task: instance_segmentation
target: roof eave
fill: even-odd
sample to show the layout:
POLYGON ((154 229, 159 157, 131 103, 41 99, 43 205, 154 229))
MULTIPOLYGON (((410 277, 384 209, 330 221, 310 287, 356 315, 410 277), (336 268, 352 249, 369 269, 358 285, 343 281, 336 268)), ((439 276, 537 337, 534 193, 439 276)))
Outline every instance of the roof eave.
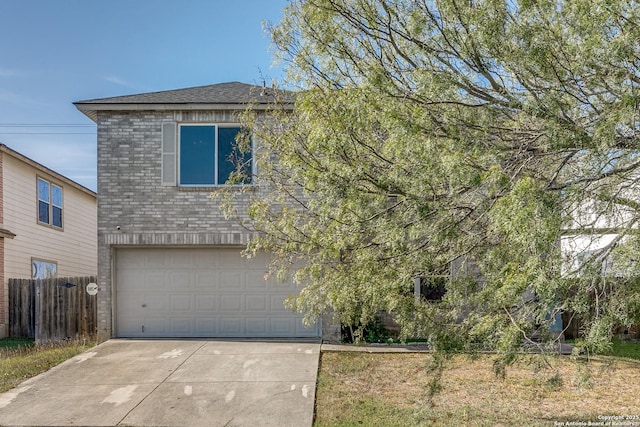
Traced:
POLYGON ((65 176, 41 164, 10 148, 4 144, 0 143, 0 152, 5 153, 25 163, 39 171, 67 184, 68 184, 84 193, 89 195, 94 198, 97 198, 97 193, 65 176))
POLYGON ((293 110, 293 103, 283 103, 279 104, 273 103, 253 103, 249 102, 240 104, 236 103, 97 103, 75 102, 74 104, 78 110, 97 123, 97 111, 182 111, 189 110, 208 111, 215 110, 244 111, 248 109, 262 111, 272 110, 276 107, 282 109, 289 110, 293 110))

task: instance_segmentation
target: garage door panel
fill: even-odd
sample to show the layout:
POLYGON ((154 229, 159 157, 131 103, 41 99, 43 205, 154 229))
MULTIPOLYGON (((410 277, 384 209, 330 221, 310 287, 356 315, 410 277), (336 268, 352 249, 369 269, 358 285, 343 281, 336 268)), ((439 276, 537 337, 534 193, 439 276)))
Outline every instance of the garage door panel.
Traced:
POLYGON ((294 332, 293 330, 293 335, 299 335, 303 334, 310 329, 311 329, 317 326, 318 325, 312 325, 308 327, 304 325, 304 324, 301 317, 299 322, 293 322, 294 332))
POLYGON ((283 280, 278 280, 274 281, 271 287, 273 289, 277 291, 293 293, 298 293, 300 289, 297 285, 292 282, 287 282, 283 280))
POLYGON ((192 286, 190 286, 190 282, 189 273, 185 272, 172 272, 168 273, 165 273, 163 281, 162 289, 154 288, 149 289, 149 291, 154 292, 181 293, 189 293, 193 291, 192 286))
POLYGON ((150 292, 154 293, 165 289, 169 281, 164 274, 156 271, 142 270, 133 270, 135 271, 127 272, 125 278, 127 279, 119 289, 119 292, 150 292))
POLYGON ((145 266, 146 258, 141 256, 133 256, 129 257, 118 257, 118 268, 125 270, 145 270, 145 266))
POLYGON ((170 301, 170 310, 173 312, 185 312, 189 313, 194 311, 194 296, 186 294, 188 295, 172 295, 168 297, 170 301))
POLYGON ((134 336, 142 333, 139 326, 140 322, 140 318, 137 316, 129 316, 120 314, 118 317, 119 333, 123 336, 134 336))
POLYGON ((291 313, 291 310, 285 307, 284 302, 289 295, 271 295, 270 298, 271 311, 275 313, 283 314, 287 313, 291 313))
POLYGON ((208 317, 206 318, 195 318, 195 329, 194 336, 203 337, 211 337, 213 333, 217 333, 217 323, 215 318, 208 317))
POLYGON ((263 291, 269 288, 269 280, 265 280, 265 272, 261 271, 250 271, 245 274, 245 278, 246 288, 248 290, 260 291, 261 290, 263 291))
POLYGON ((167 267, 168 263, 168 253, 161 251, 141 251, 142 255, 141 257, 143 261, 141 266, 136 267, 138 268, 153 269, 163 269, 167 267))
POLYGON ((220 328, 219 332, 221 336, 237 336, 243 333, 243 318, 239 316, 229 316, 221 318, 219 322, 220 328))
POLYGON ((149 316, 144 318, 144 324, 140 327, 139 332, 145 336, 160 337, 170 333, 167 326, 168 320, 162 317, 153 317, 149 316))
POLYGON ((170 255, 165 258, 168 263, 168 267, 179 269, 193 269, 197 267, 197 254, 191 251, 174 251, 171 253, 165 255, 170 255))
POLYGON ((118 310, 124 313, 134 313, 138 312, 144 303, 144 299, 142 295, 133 295, 125 299, 122 299, 118 304, 118 310))
POLYGON ((243 271, 221 271, 220 274, 220 289, 225 290, 243 290, 243 271))
POLYGON ((270 321, 271 329, 276 333, 283 334, 281 335, 287 336, 291 335, 293 328, 292 322, 294 323, 293 319, 286 317, 279 317, 271 318, 270 321))
POLYGON ((116 281, 115 285, 116 307, 116 336, 125 337, 317 337, 319 328, 303 328, 300 316, 283 307, 283 300, 289 295, 297 292, 299 288, 290 283, 277 283, 273 275, 265 277, 270 256, 263 254, 248 260, 240 255, 241 249, 219 248, 191 248, 187 249, 169 248, 122 248, 116 250, 116 281))
POLYGON ((237 312, 243 310, 243 303, 242 305, 243 297, 240 293, 235 295, 220 295, 220 312, 237 312))
POLYGON ((226 251, 219 251, 217 254, 217 260, 221 268, 224 268, 226 266, 234 266, 238 268, 246 269, 247 258, 243 257, 242 256, 239 250, 230 250, 226 251))
POLYGON ((141 312, 150 312, 154 311, 164 313, 170 310, 170 305, 169 296, 163 293, 159 294, 147 293, 141 296, 142 301, 141 308, 142 308, 141 312))
POLYGON ((246 295, 245 300, 246 308, 247 312, 255 313, 258 312, 265 312, 265 313, 269 311, 269 303, 267 295, 246 295))
POLYGON ((246 330, 248 334, 255 336, 263 336, 267 334, 268 319, 264 317, 258 318, 246 318, 245 323, 246 330))
POLYGON ((195 290, 199 292, 215 292, 219 287, 218 282, 219 282, 217 273, 213 271, 196 271, 194 274, 194 282, 195 290))
MULTIPOLYGON (((123 278, 128 286, 123 286, 119 291, 126 292, 130 288, 129 284, 141 284, 149 282, 148 278, 150 278, 150 273, 144 270, 129 269, 123 271, 123 278)), ((163 280, 163 274, 158 276, 163 280)))
POLYGON ((174 317, 169 320, 170 328, 170 332, 171 336, 182 336, 187 335, 192 333, 193 329, 193 325, 194 319, 190 317, 178 318, 180 317, 174 317))
POLYGON ((215 295, 199 295, 195 301, 195 310, 196 314, 209 314, 209 316, 212 312, 219 311, 218 304, 219 297, 215 295))

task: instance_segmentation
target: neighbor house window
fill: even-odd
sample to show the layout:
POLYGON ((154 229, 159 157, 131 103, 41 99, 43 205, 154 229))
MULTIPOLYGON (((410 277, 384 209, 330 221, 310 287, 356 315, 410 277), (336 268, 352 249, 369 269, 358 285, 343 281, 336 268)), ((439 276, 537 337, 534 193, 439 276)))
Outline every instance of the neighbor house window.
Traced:
POLYGON ((57 275, 57 263, 55 262, 36 259, 32 259, 32 279, 42 279, 55 278, 57 275))
POLYGON ((190 125, 179 125, 179 185, 186 186, 213 186, 229 184, 246 184, 251 182, 252 162, 251 147, 239 149, 237 137, 242 131, 240 126, 188 124, 190 125), (241 174, 234 174, 238 170, 241 174))
POLYGON ((451 265, 446 265, 433 271, 428 272, 428 274, 415 278, 414 283, 414 296, 417 302, 423 301, 434 302, 441 301, 447 293, 447 288, 452 278, 451 275, 451 265))
POLYGON ((419 293, 420 299, 433 302, 442 300, 447 291, 446 285, 449 280, 449 276, 426 276, 419 278, 419 293))
POLYGON ((63 188, 42 178, 37 178, 38 208, 38 222, 44 224, 59 228, 62 228, 63 224, 63 188))

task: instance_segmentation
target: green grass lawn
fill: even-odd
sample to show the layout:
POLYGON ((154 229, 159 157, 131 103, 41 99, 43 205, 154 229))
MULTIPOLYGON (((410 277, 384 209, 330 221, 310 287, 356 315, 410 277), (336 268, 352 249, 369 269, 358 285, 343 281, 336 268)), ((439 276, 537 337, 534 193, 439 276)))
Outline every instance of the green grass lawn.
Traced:
POLYGON ((613 356, 633 359, 640 360, 640 343, 635 342, 631 341, 625 341, 617 339, 612 340, 613 346, 612 350, 610 354, 613 356))
POLYGON ((33 339, 25 338, 4 338, 0 340, 0 355, 4 351, 13 349, 14 350, 19 349, 25 347, 30 347, 34 346, 35 342, 33 339))
POLYGON ((81 342, 76 341, 36 346, 33 340, 17 338, 0 339, 0 393, 9 390, 24 381, 45 371, 93 346, 93 343, 81 342))

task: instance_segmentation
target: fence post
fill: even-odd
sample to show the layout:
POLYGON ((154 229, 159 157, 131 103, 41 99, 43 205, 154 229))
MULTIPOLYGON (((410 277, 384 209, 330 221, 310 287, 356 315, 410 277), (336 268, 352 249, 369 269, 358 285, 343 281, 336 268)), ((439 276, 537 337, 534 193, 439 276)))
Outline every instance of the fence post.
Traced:
POLYGON ((35 338, 35 327, 36 305, 35 285, 35 281, 31 280, 25 280, 23 283, 23 289, 27 289, 26 290, 25 302, 28 298, 28 304, 29 310, 27 319, 28 319, 27 323, 28 337, 31 338, 35 338))
POLYGON ((36 344, 42 344, 42 320, 43 322, 42 315, 42 305, 40 297, 40 280, 34 280, 35 294, 35 331, 34 336, 35 334, 35 340, 36 344))
POLYGON ((15 281, 12 279, 8 279, 8 304, 7 304, 9 312, 9 336, 15 336, 17 328, 16 326, 19 322, 19 310, 17 302, 20 298, 20 291, 19 287, 15 285, 15 281))

